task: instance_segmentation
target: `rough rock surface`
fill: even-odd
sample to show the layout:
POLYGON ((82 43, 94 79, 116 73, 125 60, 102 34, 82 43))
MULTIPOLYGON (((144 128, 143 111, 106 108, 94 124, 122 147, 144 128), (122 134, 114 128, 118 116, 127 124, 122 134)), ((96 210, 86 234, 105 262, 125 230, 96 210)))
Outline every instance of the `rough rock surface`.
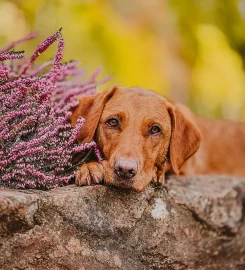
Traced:
POLYGON ((150 187, 141 193, 102 186, 81 187, 69 186, 48 191, 26 190, 22 191, 0 188, 0 269, 40 269, 101 270, 116 269, 120 270, 183 269, 203 270, 212 269, 245 269, 245 215, 244 211, 245 193, 245 180, 222 176, 202 176, 189 178, 179 177, 170 179, 165 186, 154 188, 150 187))

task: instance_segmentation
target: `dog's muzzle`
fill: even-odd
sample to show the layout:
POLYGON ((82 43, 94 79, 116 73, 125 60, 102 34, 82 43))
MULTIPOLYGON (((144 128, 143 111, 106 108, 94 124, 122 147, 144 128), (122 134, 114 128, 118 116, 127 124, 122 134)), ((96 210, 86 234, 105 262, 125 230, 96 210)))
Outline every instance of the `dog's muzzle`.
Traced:
POLYGON ((131 159, 119 158, 121 159, 117 159, 114 166, 114 172, 119 179, 120 180, 128 180, 133 178, 137 173, 138 169, 138 165, 136 161, 132 159, 131 159))

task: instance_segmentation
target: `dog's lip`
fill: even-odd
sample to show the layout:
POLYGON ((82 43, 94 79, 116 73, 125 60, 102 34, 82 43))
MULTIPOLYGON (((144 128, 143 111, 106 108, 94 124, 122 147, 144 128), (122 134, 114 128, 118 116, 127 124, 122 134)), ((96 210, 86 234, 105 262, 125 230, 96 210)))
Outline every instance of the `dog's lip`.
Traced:
POLYGON ((134 187, 133 182, 129 183, 131 182, 123 181, 118 182, 120 181, 113 181, 110 183, 108 184, 117 188, 127 189, 128 190, 132 190, 136 191, 134 187))
POLYGON ((133 177, 129 179, 123 179, 119 177, 114 173, 113 172, 113 177, 112 178, 114 182, 122 183, 131 184, 134 182, 135 177, 133 177))
POLYGON ((130 189, 134 189, 133 185, 134 183, 134 177, 130 179, 122 179, 113 174, 110 178, 110 181, 105 181, 106 184, 118 187, 130 189))
POLYGON ((143 188, 138 189, 140 188, 135 187, 135 183, 137 182, 137 178, 135 177, 134 177, 130 179, 125 180, 120 178, 113 174, 110 175, 110 180, 104 181, 105 184, 109 186, 115 187, 116 188, 120 188, 130 190, 132 190, 136 192, 140 192, 144 190, 145 187, 143 188))
POLYGON ((108 184, 117 188, 127 189, 128 190, 132 190, 136 192, 140 192, 143 191, 144 187, 143 189, 139 189, 134 186, 134 181, 126 180, 114 181, 114 180, 110 183, 108 184))

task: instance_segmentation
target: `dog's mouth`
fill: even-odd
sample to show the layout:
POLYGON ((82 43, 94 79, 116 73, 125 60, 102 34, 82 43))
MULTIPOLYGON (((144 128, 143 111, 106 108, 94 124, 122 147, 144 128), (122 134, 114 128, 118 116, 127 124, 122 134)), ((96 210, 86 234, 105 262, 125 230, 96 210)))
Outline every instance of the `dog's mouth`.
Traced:
POLYGON ((133 186, 135 179, 135 177, 128 179, 123 179, 119 177, 114 173, 112 177, 113 183, 117 183, 115 184, 117 185, 124 188, 131 188, 133 186))
MULTIPOLYGON (((119 177, 118 177, 114 172, 105 174, 104 181, 105 184, 116 186, 123 188, 135 189, 132 187, 134 186, 135 178, 136 177, 134 177, 130 179, 124 179, 119 177)), ((112 169, 111 171, 113 171, 112 169)))
POLYGON ((152 178, 149 176, 142 173, 140 175, 140 173, 135 176, 130 178, 131 179, 125 179, 118 177, 115 173, 113 169, 106 167, 108 168, 103 168, 105 169, 104 182, 107 185, 113 186, 121 188, 135 190, 133 191, 139 192, 143 191, 149 184, 151 182, 152 178))

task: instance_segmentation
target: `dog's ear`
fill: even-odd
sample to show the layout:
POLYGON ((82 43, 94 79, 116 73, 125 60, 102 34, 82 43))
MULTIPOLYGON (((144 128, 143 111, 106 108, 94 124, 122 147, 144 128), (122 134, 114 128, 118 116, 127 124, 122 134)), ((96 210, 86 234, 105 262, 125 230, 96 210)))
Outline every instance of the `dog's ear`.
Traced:
POLYGON ((170 105, 168 109, 171 119, 171 139, 169 148, 170 162, 174 173, 179 175, 180 169, 184 162, 194 154, 198 149, 200 145, 201 137, 200 132, 197 126, 192 119, 192 115, 190 111, 182 105, 176 105, 173 101, 169 101, 170 105))
POLYGON ((76 123, 77 119, 81 116, 85 119, 85 123, 83 127, 78 135, 78 139, 80 143, 88 142, 92 140, 94 136, 102 113, 105 105, 107 102, 113 95, 116 89, 116 86, 110 89, 98 94, 87 96, 82 96, 79 100, 79 105, 73 110, 71 118, 71 123, 73 127, 76 123))

